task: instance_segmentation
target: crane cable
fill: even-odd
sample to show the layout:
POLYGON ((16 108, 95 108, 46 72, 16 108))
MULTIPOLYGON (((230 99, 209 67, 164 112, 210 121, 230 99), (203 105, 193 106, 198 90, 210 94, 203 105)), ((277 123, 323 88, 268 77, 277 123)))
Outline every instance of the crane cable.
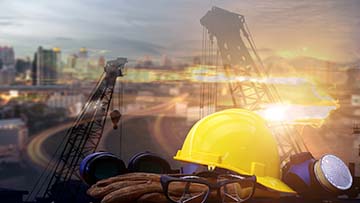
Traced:
POLYGON ((209 99, 209 93, 208 88, 209 90, 209 85, 207 81, 207 75, 206 75, 209 63, 209 48, 207 36, 208 36, 206 33, 205 38, 205 65, 204 67, 205 71, 203 71, 203 80, 205 84, 204 101, 205 99, 204 103, 206 112, 204 116, 208 115, 209 113, 208 101, 209 99))
POLYGON ((199 109, 200 118, 202 118, 206 115, 208 115, 216 111, 217 103, 218 83, 217 85, 218 74, 219 50, 216 44, 214 49, 214 40, 207 34, 207 30, 204 26, 203 28, 202 41, 201 62, 200 75, 201 81, 200 88, 200 111, 199 109), (215 81, 211 81, 207 74, 207 71, 215 71, 215 77, 211 78, 216 80, 215 81))
MULTIPOLYGON (((246 37, 248 41, 249 42, 255 56, 260 65, 265 76, 268 76, 268 72, 267 72, 263 63, 260 57, 257 52, 257 48, 252 35, 248 26, 246 22, 244 22, 245 26, 245 29, 248 35, 246 37)), ((290 140, 291 139, 292 139, 299 150, 301 150, 303 146, 303 148, 307 151, 309 151, 309 150, 302 137, 299 134, 300 134, 296 129, 294 130, 298 133, 298 136, 292 137, 294 136, 288 136, 290 140), (302 144, 302 147, 301 148, 300 143, 302 144)), ((283 100, 282 100, 281 96, 276 88, 273 84, 270 84, 269 87, 269 92, 275 101, 276 102, 280 102, 281 104, 283 100)), ((286 125, 282 124, 285 131, 286 130, 286 135, 290 135, 290 129, 284 126, 286 125)))
POLYGON ((199 113, 199 117, 200 119, 203 118, 203 114, 204 98, 204 90, 203 75, 205 59, 205 29, 203 26, 202 39, 202 47, 201 52, 200 69, 199 73, 200 77, 200 96, 199 113))
MULTIPOLYGON (((212 85, 211 80, 207 79, 208 88, 207 93, 208 91, 208 101, 207 103, 208 111, 207 115, 211 114, 211 109, 212 93, 212 88, 211 90, 212 85)), ((208 46, 208 65, 207 69, 210 71, 209 69, 212 67, 212 50, 213 46, 212 48, 212 42, 211 44, 210 38, 207 38, 207 41, 209 45, 208 46)), ((208 34, 207 37, 209 37, 210 36, 208 34)))
POLYGON ((216 74, 215 80, 216 78, 215 87, 215 93, 214 110, 215 112, 219 109, 217 109, 218 103, 218 84, 219 74, 218 76, 219 72, 219 50, 217 46, 216 48, 216 54, 215 71, 215 76, 216 74))
POLYGON ((209 101, 210 109, 210 113, 214 113, 214 107, 213 109, 214 103, 215 94, 214 89, 214 81, 215 83, 213 76, 214 76, 215 61, 214 46, 213 39, 209 38, 209 40, 211 48, 211 70, 212 74, 210 78, 210 90, 209 90, 211 95, 210 98, 210 103, 209 101))
POLYGON ((124 106, 124 83, 122 82, 120 82, 118 98, 119 111, 121 112, 122 116, 120 118, 119 123, 120 127, 119 129, 120 133, 119 138, 119 157, 122 158, 122 138, 124 134, 123 122, 124 106))

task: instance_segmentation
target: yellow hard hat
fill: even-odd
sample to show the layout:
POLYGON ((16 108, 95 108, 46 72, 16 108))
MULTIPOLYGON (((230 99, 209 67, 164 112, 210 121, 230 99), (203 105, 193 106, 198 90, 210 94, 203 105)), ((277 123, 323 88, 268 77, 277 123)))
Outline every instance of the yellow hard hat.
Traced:
POLYGON ((297 193, 280 180, 280 163, 276 140, 271 134, 264 120, 258 115, 251 111, 243 109, 229 109, 220 111, 203 118, 194 125, 189 132, 183 144, 182 149, 178 151, 174 159, 181 161, 206 165, 211 168, 217 167, 229 170, 246 175, 256 175, 258 183, 264 186, 277 191, 289 193, 297 193))

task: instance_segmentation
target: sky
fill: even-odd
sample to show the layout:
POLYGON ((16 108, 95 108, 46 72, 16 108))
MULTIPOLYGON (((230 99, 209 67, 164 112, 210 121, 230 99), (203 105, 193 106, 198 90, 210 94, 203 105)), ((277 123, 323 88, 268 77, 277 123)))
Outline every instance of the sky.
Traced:
POLYGON ((184 57, 191 57, 197 55, 201 49, 202 29, 199 20, 213 5, 244 15, 261 55, 266 56, 273 55, 292 58, 302 56, 306 56, 335 61, 348 62, 360 59, 360 0, 215 0, 92 0, 63 0, 59 1, 31 0, 0 0, 0 46, 13 46, 17 57, 32 56, 39 44, 45 48, 60 47, 64 56, 77 52, 80 47, 88 47, 92 56, 103 55, 108 57, 124 56, 134 60, 145 55, 157 58, 165 55, 180 60, 184 57))

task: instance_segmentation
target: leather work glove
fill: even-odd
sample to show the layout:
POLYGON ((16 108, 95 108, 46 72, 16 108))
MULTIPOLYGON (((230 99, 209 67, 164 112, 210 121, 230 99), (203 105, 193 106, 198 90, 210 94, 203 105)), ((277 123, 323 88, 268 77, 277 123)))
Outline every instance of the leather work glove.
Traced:
POLYGON ((167 203, 167 199, 163 193, 162 187, 160 181, 160 176, 162 176, 158 174, 144 173, 130 173, 128 174, 121 175, 99 181, 88 189, 87 193, 91 196, 98 199, 102 199, 100 203, 153 203, 157 202, 162 203, 167 203))
MULTIPOLYGON (((160 180, 161 174, 143 173, 129 173, 98 181, 88 189, 87 194, 97 199, 101 199, 101 203, 167 203, 168 201, 163 191, 160 180)), ((172 184, 171 190, 170 187, 168 193, 175 197, 179 197, 179 200, 183 194, 184 188, 186 188, 185 182, 181 183, 172 184)), ((189 189, 189 193, 199 194, 204 191, 204 186, 193 184, 189 189)), ((230 194, 241 194, 237 192, 241 189, 236 187, 236 184, 232 185, 229 185, 227 193, 230 194)), ((207 200, 215 199, 218 197, 216 191, 212 191, 209 196, 207 200)), ((208 179, 210 182, 211 178, 208 179)))

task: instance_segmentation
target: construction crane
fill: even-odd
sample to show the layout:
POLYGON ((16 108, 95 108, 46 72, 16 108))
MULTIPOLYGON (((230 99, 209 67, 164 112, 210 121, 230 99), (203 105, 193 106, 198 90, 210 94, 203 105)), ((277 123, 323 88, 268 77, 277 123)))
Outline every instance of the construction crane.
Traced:
MULTIPOLYGON (((80 161, 87 155, 94 152, 99 144, 104 128, 111 102, 117 78, 123 76, 123 71, 124 67, 127 62, 127 58, 118 58, 115 60, 107 61, 102 75, 100 79, 80 113, 72 127, 68 130, 63 143, 59 145, 63 147, 59 157, 55 164, 50 162, 48 171, 52 173, 41 180, 39 183, 37 188, 36 184, 30 196, 42 193, 41 199, 54 202, 63 202, 63 200, 57 198, 65 195, 65 193, 69 193, 68 189, 70 180, 74 179, 81 180, 78 172, 80 161), (53 186, 58 186, 63 186, 54 190, 53 186)), ((121 115, 114 113, 119 117, 121 115)))
MULTIPOLYGON (((230 79, 231 77, 260 78, 267 77, 267 73, 259 56, 257 53, 256 48, 251 35, 246 24, 244 16, 216 7, 214 7, 201 18, 200 23, 204 27, 203 42, 203 54, 205 53, 204 59, 206 64, 217 65, 217 58, 215 63, 213 57, 220 55, 225 74, 228 78, 228 87, 230 91, 232 102, 232 106, 236 108, 243 108, 251 110, 259 110, 264 104, 281 103, 281 99, 274 86, 270 84, 261 83, 250 80, 243 81, 230 79), (218 50, 214 53, 213 43, 217 43, 218 50)), ((306 147, 295 129, 283 125, 281 129, 281 133, 275 132, 279 144, 281 159, 282 161, 288 159, 290 155, 306 150, 306 147)), ((217 92, 213 93, 209 92, 214 96, 208 96, 208 98, 216 98, 207 103, 211 104, 215 102, 215 111, 225 108, 217 103, 217 92)), ((208 88, 216 91, 218 88, 208 88)))

